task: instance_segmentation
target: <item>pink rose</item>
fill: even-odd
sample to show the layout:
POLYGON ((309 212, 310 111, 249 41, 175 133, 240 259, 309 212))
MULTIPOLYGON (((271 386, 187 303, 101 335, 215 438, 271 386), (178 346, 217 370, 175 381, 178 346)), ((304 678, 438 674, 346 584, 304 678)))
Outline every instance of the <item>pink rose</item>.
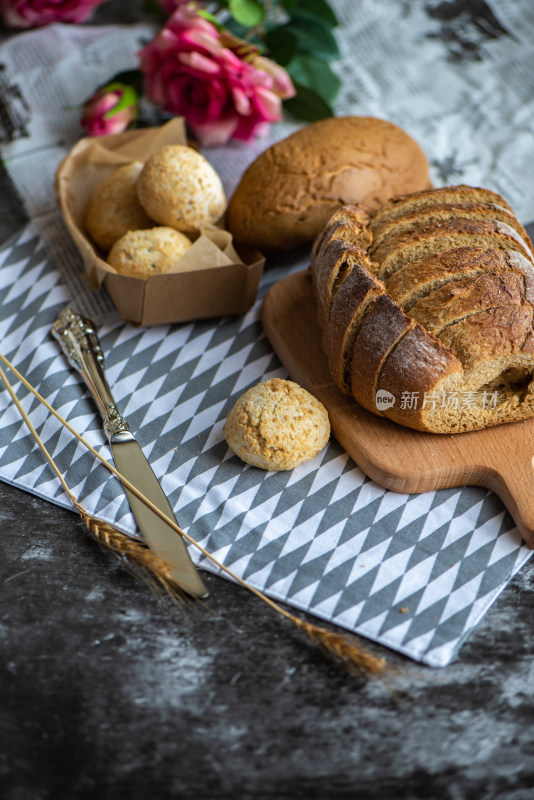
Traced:
POLYGON ((290 77, 284 68, 267 58, 258 55, 253 57, 252 63, 256 69, 262 70, 271 76, 273 83, 273 90, 280 98, 289 98, 295 96, 295 90, 290 77))
POLYGON ((97 136, 121 133, 134 124, 138 115, 139 103, 139 97, 134 88, 128 85, 117 82, 113 82, 101 88, 84 104, 84 111, 80 123, 89 136, 97 136))
POLYGON ((95 7, 101 4, 107 0, 0 0, 0 14, 5 25, 17 28, 31 28, 43 26, 54 22, 77 23, 85 22, 95 7))
POLYGON ((248 142, 255 136, 266 134, 269 123, 278 121, 282 118, 281 100, 294 95, 295 91, 287 73, 271 61, 258 55, 257 49, 225 32, 219 33, 214 25, 196 13, 192 7, 183 7, 176 10, 158 34, 140 53, 140 66, 145 78, 145 90, 150 100, 171 114, 183 116, 203 146, 222 144, 233 138, 248 142))

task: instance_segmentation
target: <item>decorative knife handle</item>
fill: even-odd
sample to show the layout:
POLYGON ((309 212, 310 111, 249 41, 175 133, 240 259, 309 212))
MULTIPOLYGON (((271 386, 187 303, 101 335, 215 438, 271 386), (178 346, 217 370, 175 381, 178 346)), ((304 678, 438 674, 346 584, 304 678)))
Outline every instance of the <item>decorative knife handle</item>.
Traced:
POLYGON ((68 306, 61 313, 52 327, 51 331, 72 366, 80 373, 92 394, 103 418, 105 431, 109 438, 117 439, 117 434, 129 431, 129 426, 119 412, 104 373, 104 355, 93 322, 87 318, 82 316, 68 306))

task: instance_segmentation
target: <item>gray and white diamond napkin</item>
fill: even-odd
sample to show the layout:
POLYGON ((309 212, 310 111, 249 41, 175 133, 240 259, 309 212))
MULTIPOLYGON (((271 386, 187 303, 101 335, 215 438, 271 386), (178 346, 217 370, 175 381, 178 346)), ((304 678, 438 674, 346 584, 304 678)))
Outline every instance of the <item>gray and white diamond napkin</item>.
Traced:
MULTIPOLYGON (((498 497, 480 488, 449 489, 417 495, 395 494, 369 480, 334 440, 316 458, 288 472, 269 473, 244 464, 227 447, 222 431, 225 416, 239 395, 253 384, 274 376, 287 377, 262 330, 259 301, 246 316, 140 330, 124 324, 114 312, 104 321, 99 332, 106 358, 106 372, 116 398, 170 500, 182 527, 236 574, 271 596, 433 666, 444 666, 530 554, 498 497)), ((49 335, 51 324, 70 298, 59 271, 53 265, 35 228, 30 224, 0 250, 0 337, 2 352, 79 433, 111 460, 98 415, 86 390, 49 335)), ((16 388, 32 421, 75 494, 89 511, 135 535, 136 529, 119 482, 21 386, 16 388)), ((68 508, 69 501, 3 390, 0 394, 0 479, 68 508)), ((211 561, 200 559, 201 568, 214 571, 211 561)))

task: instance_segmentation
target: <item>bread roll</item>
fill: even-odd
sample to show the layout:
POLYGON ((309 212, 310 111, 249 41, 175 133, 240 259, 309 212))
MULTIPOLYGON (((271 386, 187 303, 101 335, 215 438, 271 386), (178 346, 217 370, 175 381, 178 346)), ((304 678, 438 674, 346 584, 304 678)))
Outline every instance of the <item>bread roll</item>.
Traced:
POLYGON ((140 204, 137 194, 137 181, 143 166, 142 162, 135 161, 118 168, 105 180, 96 187, 90 199, 86 216, 86 224, 89 235, 98 246, 107 252, 117 240, 129 231, 153 227, 154 223, 140 204))
POLYGON ((137 192, 140 203, 152 219, 164 226, 168 226, 189 234, 197 233, 201 227, 213 224, 221 218, 226 209, 226 199, 222 183, 218 175, 206 158, 192 148, 182 145, 167 145, 149 157, 142 168, 137 184, 137 192))
POLYGON ((227 218, 227 227, 238 242, 262 249, 289 249, 312 241, 335 210, 347 204, 359 204, 367 211, 374 211, 388 199, 401 193, 418 191, 430 187, 427 159, 418 144, 405 132, 394 124, 376 118, 351 116, 323 120, 309 125, 267 149, 246 170, 229 203, 227 218))
POLYGON ((422 192, 392 200, 371 215, 367 228, 374 237, 366 252, 362 247, 363 235, 355 226, 344 241, 331 237, 332 225, 328 220, 313 249, 311 271, 326 355, 332 375, 339 388, 373 413, 415 429, 436 433, 457 433, 534 416, 534 260, 530 240, 504 199, 489 190, 460 186, 422 192), (489 206, 497 213, 488 215, 489 206))
POLYGON ((299 464, 312 458, 324 448, 330 436, 330 424, 326 408, 312 395, 294 382, 275 378, 254 386, 242 395, 229 413, 224 428, 224 435, 229 446, 242 460, 254 466, 273 471, 292 469, 299 464))
POLYGON ((108 261, 120 274, 136 278, 147 279, 155 275, 167 272, 192 245, 191 241, 183 234, 169 227, 163 226, 158 226, 147 230, 129 231, 114 244, 108 256, 108 261))

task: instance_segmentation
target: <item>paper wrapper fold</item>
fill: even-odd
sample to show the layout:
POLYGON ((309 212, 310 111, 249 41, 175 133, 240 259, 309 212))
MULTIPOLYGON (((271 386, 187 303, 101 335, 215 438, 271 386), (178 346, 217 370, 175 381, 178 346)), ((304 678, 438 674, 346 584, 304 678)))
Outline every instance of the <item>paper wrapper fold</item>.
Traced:
POLYGON ((245 313, 255 301, 265 260, 259 251, 244 248, 234 249, 230 232, 221 228, 213 227, 203 229, 191 247, 168 272, 146 280, 119 275, 89 238, 85 225, 86 211, 94 189, 118 167, 133 160, 144 161, 152 154, 168 144, 187 144, 183 119, 175 118, 161 127, 136 130, 114 135, 81 139, 59 165, 56 175, 56 195, 67 228, 82 258, 88 283, 96 292, 104 285, 123 320, 136 325, 151 325, 190 321, 197 319, 245 313))

